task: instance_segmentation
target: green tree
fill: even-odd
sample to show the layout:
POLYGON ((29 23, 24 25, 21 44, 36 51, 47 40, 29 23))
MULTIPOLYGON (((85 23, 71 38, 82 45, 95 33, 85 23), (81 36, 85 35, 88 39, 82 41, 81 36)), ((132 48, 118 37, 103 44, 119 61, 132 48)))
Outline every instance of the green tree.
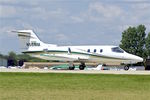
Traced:
POLYGON ((10 53, 9 51, 8 60, 13 60, 13 64, 12 65, 16 66, 17 64, 17 57, 16 53, 15 53, 11 51, 10 53))
POLYGON ((15 53, 11 51, 10 53, 9 51, 9 56, 7 56, 11 59, 17 59, 17 57, 16 53, 15 53))
POLYGON ((122 38, 121 42, 120 47, 125 50, 125 51, 130 53, 133 54, 143 57, 145 56, 145 38, 146 32, 145 34, 146 27, 144 25, 140 25, 136 27, 130 27, 126 30, 123 32, 122 33, 122 38))
POLYGON ((147 37, 146 40, 146 52, 147 56, 150 56, 150 32, 149 32, 147 37))
POLYGON ((3 56, 0 52, 0 57, 4 57, 3 56))

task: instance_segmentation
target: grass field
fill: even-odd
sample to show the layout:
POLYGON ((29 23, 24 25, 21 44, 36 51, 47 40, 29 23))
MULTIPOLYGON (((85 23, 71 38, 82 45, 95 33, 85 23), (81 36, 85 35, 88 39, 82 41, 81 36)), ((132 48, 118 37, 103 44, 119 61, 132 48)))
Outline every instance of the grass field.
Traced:
POLYGON ((44 73, 0 73, 0 100, 150 100, 150 76, 130 75, 109 75, 99 74, 95 75, 81 74, 64 74, 44 73))

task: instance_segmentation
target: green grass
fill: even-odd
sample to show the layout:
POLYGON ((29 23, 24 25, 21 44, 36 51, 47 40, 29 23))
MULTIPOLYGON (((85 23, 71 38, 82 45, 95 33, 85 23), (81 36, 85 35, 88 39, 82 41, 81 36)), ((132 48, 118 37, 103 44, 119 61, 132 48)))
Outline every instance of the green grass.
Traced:
POLYGON ((134 75, 109 75, 99 74, 95 75, 81 74, 64 74, 44 73, 0 73, 0 100, 146 100, 150 99, 150 76, 134 75))

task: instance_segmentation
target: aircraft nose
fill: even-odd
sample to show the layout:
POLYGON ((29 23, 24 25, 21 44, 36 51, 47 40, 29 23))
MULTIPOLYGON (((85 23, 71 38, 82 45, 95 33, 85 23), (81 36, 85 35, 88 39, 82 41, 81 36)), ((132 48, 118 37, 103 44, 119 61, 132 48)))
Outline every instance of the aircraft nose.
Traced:
POLYGON ((142 58, 138 56, 132 55, 132 59, 136 61, 137 62, 143 62, 143 58, 142 58))
POLYGON ((137 57, 138 62, 143 62, 143 58, 139 57, 137 57))

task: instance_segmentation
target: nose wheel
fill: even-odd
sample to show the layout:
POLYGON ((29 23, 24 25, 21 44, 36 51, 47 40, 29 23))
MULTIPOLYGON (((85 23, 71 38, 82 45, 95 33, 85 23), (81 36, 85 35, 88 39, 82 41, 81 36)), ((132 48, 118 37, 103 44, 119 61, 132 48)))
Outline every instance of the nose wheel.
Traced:
POLYGON ((127 70, 125 71, 129 70, 129 65, 125 65, 127 66, 124 66, 124 70, 127 70))

